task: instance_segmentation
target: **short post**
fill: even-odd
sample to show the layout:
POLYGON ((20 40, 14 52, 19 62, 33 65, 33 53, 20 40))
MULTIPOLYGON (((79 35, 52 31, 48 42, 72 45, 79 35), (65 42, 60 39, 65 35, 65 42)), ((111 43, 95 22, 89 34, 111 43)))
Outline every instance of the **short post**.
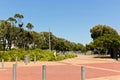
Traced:
POLYGON ((34 56, 34 65, 36 62, 36 56, 34 56))
POLYGON ((81 80, 85 80, 85 67, 83 65, 81 68, 81 80))
POLYGON ((46 65, 42 65, 42 80, 46 80, 46 65))
POLYGON ((13 64, 13 80, 16 80, 16 64, 13 64))
POLYGON ((30 56, 29 55, 25 55, 24 60, 26 66, 30 61, 30 56))
POLYGON ((2 59, 2 70, 4 70, 4 59, 2 59))

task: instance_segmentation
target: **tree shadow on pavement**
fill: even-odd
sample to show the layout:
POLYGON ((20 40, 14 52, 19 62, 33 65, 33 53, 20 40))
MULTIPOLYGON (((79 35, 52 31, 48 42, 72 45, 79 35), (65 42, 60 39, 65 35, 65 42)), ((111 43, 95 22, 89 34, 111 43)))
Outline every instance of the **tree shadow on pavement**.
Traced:
POLYGON ((111 55, 98 55, 94 56, 94 58, 98 58, 107 59, 111 59, 110 56, 111 55))

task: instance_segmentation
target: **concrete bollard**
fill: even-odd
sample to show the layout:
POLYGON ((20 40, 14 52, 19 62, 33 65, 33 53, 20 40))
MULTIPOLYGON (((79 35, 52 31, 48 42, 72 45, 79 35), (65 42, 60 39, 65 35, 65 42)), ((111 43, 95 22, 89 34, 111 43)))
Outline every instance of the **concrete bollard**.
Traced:
POLYGON ((16 60, 16 67, 18 63, 18 59, 17 56, 15 62, 16 60))
POLYGON ((17 76, 16 73, 16 64, 13 64, 13 80, 17 80, 16 77, 17 76))
POLYGON ((34 65, 36 62, 36 56, 34 56, 34 65))
POLYGON ((85 80, 85 67, 83 65, 81 68, 81 80, 85 80))
POLYGON ((2 59, 2 70, 4 70, 4 59, 2 59))
POLYGON ((46 65, 42 65, 42 80, 46 80, 46 65))
POLYGON ((29 55, 25 55, 24 60, 26 66, 28 63, 30 63, 30 56, 29 55))

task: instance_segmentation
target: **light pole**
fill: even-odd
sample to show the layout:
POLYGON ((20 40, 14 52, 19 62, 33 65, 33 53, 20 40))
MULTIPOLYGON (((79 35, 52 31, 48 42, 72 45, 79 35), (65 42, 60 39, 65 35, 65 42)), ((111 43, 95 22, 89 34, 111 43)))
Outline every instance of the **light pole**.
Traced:
POLYGON ((51 37, 50 39, 51 36, 50 31, 50 27, 49 29, 49 51, 51 51, 51 37))
MULTIPOLYGON (((49 51, 51 51, 51 36, 50 27, 48 27, 48 40, 49 38, 48 43, 49 47, 49 51)), ((43 27, 44 27, 44 26, 43 25, 43 27)), ((46 27, 46 26, 45 25, 45 27, 46 27)), ((43 34, 44 34, 44 33, 43 32, 43 34)))

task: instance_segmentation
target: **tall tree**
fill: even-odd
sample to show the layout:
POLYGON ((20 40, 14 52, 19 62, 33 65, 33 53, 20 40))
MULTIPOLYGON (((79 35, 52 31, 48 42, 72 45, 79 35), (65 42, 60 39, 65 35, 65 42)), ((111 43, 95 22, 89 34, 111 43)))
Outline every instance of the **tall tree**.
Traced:
POLYGON ((105 34, 109 34, 118 35, 117 31, 111 27, 110 26, 102 25, 98 25, 94 26, 91 30, 90 28, 91 37, 93 38, 93 40, 99 37, 104 35, 105 34))
POLYGON ((32 31, 30 30, 34 27, 31 23, 27 23, 26 28, 28 28, 28 31, 32 31))
POLYGON ((101 49, 108 51, 109 54, 111 54, 111 58, 116 58, 119 53, 120 55, 120 36, 116 35, 109 34, 105 34, 105 35, 98 38, 94 40, 94 44, 96 48, 101 49))
POLYGON ((25 47, 24 46, 23 38, 23 34, 22 34, 24 31, 25 30, 21 27, 23 27, 23 24, 22 19, 25 17, 21 14, 18 14, 18 13, 14 15, 14 17, 17 21, 18 25, 20 28, 20 29, 19 33, 18 33, 20 37, 19 36, 17 42, 18 40, 18 46, 21 48, 25 47))
POLYGON ((12 31, 13 31, 12 34, 13 32, 12 37, 15 43, 15 36, 16 38, 15 34, 16 35, 15 29, 15 25, 17 22, 17 20, 15 18, 11 17, 9 17, 7 21, 9 21, 11 23, 12 31))
POLYGON ((23 20, 24 16, 22 14, 18 14, 18 13, 14 15, 14 18, 18 19, 17 20, 18 26, 21 27, 23 26, 22 18, 23 20))
POLYGON ((4 20, 0 20, 0 39, 1 49, 5 50, 6 44, 6 37, 5 36, 7 27, 6 26, 6 21, 4 20))
POLYGON ((56 40, 55 50, 59 52, 60 51, 62 51, 64 54, 65 51, 69 51, 69 49, 70 49, 68 44, 67 44, 65 39, 62 39, 58 38, 57 42, 56 40))
POLYGON ((9 17, 7 21, 8 21, 12 24, 10 25, 13 25, 18 22, 17 21, 15 18, 11 17, 9 17))
POLYGON ((111 58, 117 58, 117 55, 115 51, 117 48, 117 53, 119 50, 118 51, 119 45, 118 47, 119 43, 119 37, 118 39, 119 36, 116 30, 109 26, 103 25, 98 25, 94 26, 91 30, 90 28, 91 36, 93 38, 94 48, 100 49, 99 50, 99 51, 103 50, 107 51, 111 54, 111 58))
POLYGON ((11 39, 12 35, 11 37, 12 33, 11 29, 12 31, 11 25, 8 21, 4 20, 2 20, 0 26, 2 28, 1 32, 2 30, 2 34, 1 34, 3 38, 3 40, 5 43, 4 42, 4 47, 6 47, 6 42, 7 40, 7 45, 9 48, 10 50, 11 48, 11 44, 12 38, 11 39))

